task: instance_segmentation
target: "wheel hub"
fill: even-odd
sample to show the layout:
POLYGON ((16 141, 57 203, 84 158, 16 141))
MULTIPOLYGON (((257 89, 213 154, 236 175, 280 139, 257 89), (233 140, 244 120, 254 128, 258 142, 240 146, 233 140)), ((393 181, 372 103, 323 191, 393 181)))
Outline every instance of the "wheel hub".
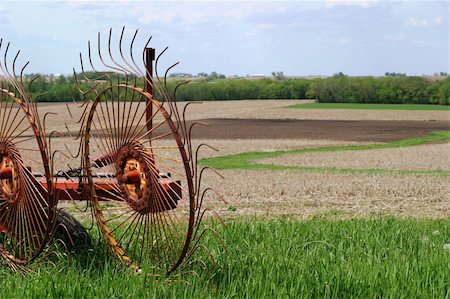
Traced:
POLYGON ((152 173, 148 166, 152 158, 150 153, 146 151, 142 144, 124 145, 118 152, 116 160, 116 165, 118 170, 116 176, 125 199, 132 208, 142 214, 146 214, 155 211, 155 192, 151 192, 154 184, 151 176, 152 173))
POLYGON ((8 144, 0 144, 0 194, 5 198, 8 203, 13 204, 17 202, 19 198, 20 182, 17 169, 17 161, 16 157, 12 152, 12 145, 8 144))

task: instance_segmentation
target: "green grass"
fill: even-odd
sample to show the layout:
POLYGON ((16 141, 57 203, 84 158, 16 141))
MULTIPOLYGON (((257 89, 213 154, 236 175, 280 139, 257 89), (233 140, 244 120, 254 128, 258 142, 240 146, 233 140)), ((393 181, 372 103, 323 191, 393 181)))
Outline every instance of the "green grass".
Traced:
POLYGON ((354 103, 306 103, 304 104, 298 104, 287 106, 287 108, 313 109, 356 109, 379 110, 442 110, 446 111, 450 110, 450 106, 439 105, 421 104, 376 104, 354 103))
POLYGON ((450 171, 444 170, 402 170, 370 169, 337 168, 331 167, 317 167, 295 166, 284 166, 272 164, 263 164, 254 161, 261 159, 277 157, 282 155, 307 153, 316 152, 330 152, 352 150, 364 150, 390 148, 405 147, 419 145, 431 142, 450 140, 450 131, 432 131, 428 136, 411 138, 376 144, 364 145, 330 146, 273 151, 267 152, 247 152, 231 155, 214 157, 200 160, 200 163, 218 169, 239 169, 262 170, 297 170, 323 172, 352 173, 393 173, 416 174, 428 174, 449 175, 450 171))
POLYGON ((47 264, 35 265, 35 273, 23 276, 0 267, 0 298, 219 298, 371 298, 375 297, 398 298, 448 298, 450 294, 450 251, 444 249, 444 245, 450 243, 450 219, 431 220, 427 219, 404 219, 385 217, 375 217, 371 219, 334 220, 320 217, 304 221, 293 220, 286 218, 271 220, 246 218, 229 222, 226 228, 215 227, 222 235, 228 250, 223 251, 212 237, 204 240, 216 258, 217 268, 210 267, 210 275, 198 264, 187 269, 196 271, 198 275, 186 274, 178 278, 159 279, 139 275, 107 258, 102 243, 96 243, 96 250, 89 260, 75 256, 70 263, 66 257, 56 261, 54 266, 47 264), (188 282, 169 282, 170 279, 179 279, 188 282))

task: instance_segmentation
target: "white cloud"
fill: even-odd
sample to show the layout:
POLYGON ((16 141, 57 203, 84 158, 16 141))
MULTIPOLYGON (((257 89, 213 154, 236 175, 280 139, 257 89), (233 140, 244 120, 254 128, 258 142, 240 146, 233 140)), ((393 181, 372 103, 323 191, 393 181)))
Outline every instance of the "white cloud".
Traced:
POLYGON ((342 38, 338 40, 338 43, 340 44, 347 45, 345 44, 350 44, 352 42, 351 39, 347 38, 342 38))
POLYGON ((427 20, 423 19, 418 19, 413 17, 409 17, 405 22, 405 25, 408 27, 417 27, 422 28, 431 26, 430 25, 430 24, 427 20))
POLYGON ((259 24, 255 27, 259 30, 269 30, 275 28, 275 25, 273 24, 259 24))
POLYGON ((375 1, 373 0, 355 0, 351 1, 347 0, 327 0, 325 1, 325 5, 326 7, 345 6, 350 6, 365 7, 369 7, 373 5, 375 1))
POLYGON ((435 18, 434 23, 437 24, 441 24, 444 20, 445 19, 441 16, 439 16, 435 18))
POLYGON ((422 19, 411 17, 410 17, 404 22, 407 27, 425 28, 430 27, 435 25, 439 25, 443 23, 444 19, 442 16, 437 16, 437 17, 430 19, 422 19))
POLYGON ((0 13, 5 11, 5 7, 0 4, 0 13))

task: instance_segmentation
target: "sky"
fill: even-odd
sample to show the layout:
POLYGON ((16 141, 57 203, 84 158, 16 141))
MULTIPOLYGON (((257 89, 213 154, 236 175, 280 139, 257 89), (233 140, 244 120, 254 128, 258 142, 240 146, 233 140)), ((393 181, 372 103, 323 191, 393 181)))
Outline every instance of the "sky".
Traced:
POLYGON ((159 54, 165 47, 170 47, 161 59, 159 67, 163 69, 175 62, 181 61, 174 72, 196 73, 213 71, 230 76, 234 75, 243 76, 257 74, 270 75, 273 71, 292 76, 330 75, 340 72, 350 75, 369 75, 378 76, 390 72, 405 73, 409 75, 432 74, 438 72, 450 72, 450 50, 449 25, 450 5, 448 1, 392 1, 374 0, 352 1, 336 0, 330 1, 128 1, 0 1, 0 36, 4 41, 0 53, 4 53, 6 42, 11 42, 10 52, 21 50, 20 59, 31 62, 27 73, 70 74, 73 68, 80 71, 79 52, 86 57, 88 39, 96 48, 98 31, 102 37, 102 50, 106 46, 110 27, 112 31, 112 45, 118 45, 122 27, 126 26, 124 45, 129 45, 135 30, 139 30, 135 49, 142 49, 148 37, 152 36, 151 45, 159 54))

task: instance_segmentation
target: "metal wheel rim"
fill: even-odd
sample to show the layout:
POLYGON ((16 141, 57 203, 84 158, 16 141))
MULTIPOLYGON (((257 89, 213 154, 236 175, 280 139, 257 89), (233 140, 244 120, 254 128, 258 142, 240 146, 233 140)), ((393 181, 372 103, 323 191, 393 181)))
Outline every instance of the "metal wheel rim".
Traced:
MULTIPOLYGON (((90 157, 90 148, 92 124, 95 112, 97 107, 102 101, 102 96, 109 90, 116 88, 122 88, 132 90, 150 101, 156 108, 156 113, 160 113, 164 117, 165 121, 170 128, 178 147, 178 151, 182 158, 184 171, 188 189, 185 193, 189 198, 188 207, 189 205, 189 214, 186 222, 186 227, 183 236, 184 239, 177 252, 176 257, 166 264, 164 272, 172 272, 181 264, 188 251, 193 231, 195 217, 195 213, 192 176, 186 152, 183 146, 182 142, 175 125, 166 111, 157 100, 153 99, 151 95, 145 92, 141 89, 133 86, 118 85, 107 89, 100 94, 92 104, 87 118, 84 143, 84 164, 89 190, 89 196, 93 204, 93 209, 100 231, 115 255, 117 255, 121 260, 139 270, 142 265, 141 261, 137 261, 135 256, 130 256, 127 251, 121 244, 121 240, 117 240, 111 231, 115 228, 110 227, 105 223, 109 220, 105 218, 99 197, 96 193, 95 178, 91 166, 93 162, 90 157)), ((150 223, 145 223, 146 227, 150 223)), ((158 267, 157 271, 162 269, 158 267)))
POLYGON ((0 172, 4 172, 7 167, 12 165, 15 183, 9 185, 5 183, 8 179, 0 180, 0 251, 14 263, 27 263, 37 257, 43 250, 51 237, 54 225, 54 208, 57 203, 48 191, 52 189, 52 183, 47 150, 39 120, 36 107, 31 107, 34 103, 28 102, 16 97, 14 93, 1 87, 0 92, 0 119, 2 119, 0 127, 0 159, 3 163, 0 167, 0 172), (25 163, 31 160, 28 156, 35 158, 30 161, 43 167, 42 175, 46 178, 47 188, 42 185, 34 176, 25 163), (34 148, 28 148, 24 145, 29 142, 34 144, 34 148), (13 194, 14 199, 7 195, 8 191, 13 194), (33 133, 31 137, 26 135, 31 131, 33 133))

